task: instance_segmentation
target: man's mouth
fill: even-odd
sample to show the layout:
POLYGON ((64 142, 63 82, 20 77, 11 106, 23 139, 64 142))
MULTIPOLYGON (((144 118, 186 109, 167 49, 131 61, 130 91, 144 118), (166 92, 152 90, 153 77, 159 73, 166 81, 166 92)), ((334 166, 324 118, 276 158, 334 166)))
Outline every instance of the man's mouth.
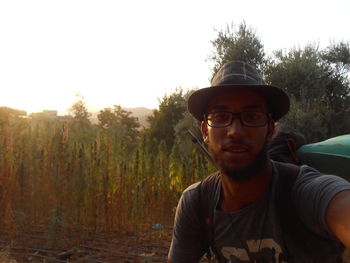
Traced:
POLYGON ((248 151, 248 147, 246 145, 238 144, 229 144, 231 145, 224 146, 223 149, 225 152, 236 153, 243 153, 248 151))

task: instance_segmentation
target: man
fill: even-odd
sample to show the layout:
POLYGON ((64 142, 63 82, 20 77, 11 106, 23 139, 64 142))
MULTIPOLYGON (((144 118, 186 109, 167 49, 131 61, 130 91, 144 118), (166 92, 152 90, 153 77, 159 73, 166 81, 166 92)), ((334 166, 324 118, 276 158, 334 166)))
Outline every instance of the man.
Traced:
POLYGON ((200 183, 193 184, 185 190, 179 202, 175 217, 173 237, 168 257, 169 262, 198 262, 210 246, 215 255, 216 262, 340 262, 344 245, 350 248, 350 183, 336 176, 323 175, 308 166, 290 167, 271 161, 267 153, 267 147, 274 131, 275 122, 289 111, 289 97, 282 89, 264 84, 256 70, 243 62, 234 61, 224 65, 213 78, 211 87, 198 90, 189 97, 188 104, 189 111, 201 124, 202 136, 218 168, 218 172, 212 175, 200 183))

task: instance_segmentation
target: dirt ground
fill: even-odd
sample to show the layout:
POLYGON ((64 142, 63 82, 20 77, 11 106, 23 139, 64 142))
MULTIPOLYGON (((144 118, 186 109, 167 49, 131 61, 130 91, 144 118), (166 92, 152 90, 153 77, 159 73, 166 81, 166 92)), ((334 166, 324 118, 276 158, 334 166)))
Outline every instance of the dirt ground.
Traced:
MULTIPOLYGON (((86 236, 74 246, 66 246, 66 248, 55 248, 55 245, 49 243, 44 234, 40 231, 29 233, 11 241, 7 235, 0 234, 0 263, 20 263, 24 262, 37 263, 66 263, 68 262, 77 263, 149 263, 166 262, 168 250, 170 245, 172 229, 171 225, 162 225, 162 229, 156 230, 152 228, 152 224, 144 227, 144 231, 131 231, 123 233, 105 234, 90 234, 86 236)), ((348 249, 344 255, 343 263, 350 263, 350 252, 348 249)), ((207 262, 203 260, 200 262, 207 262)))
POLYGON ((47 241, 43 232, 31 233, 18 238, 14 241, 10 241, 7 235, 0 237, 0 262, 11 263, 29 262, 34 263, 64 262, 81 263, 112 263, 116 262, 129 263, 147 263, 166 262, 168 250, 170 245, 172 227, 168 225, 162 225, 162 229, 154 230, 151 225, 141 232, 135 232, 131 231, 117 234, 90 234, 86 236, 74 246, 66 246, 66 248, 54 248, 56 246, 47 241))

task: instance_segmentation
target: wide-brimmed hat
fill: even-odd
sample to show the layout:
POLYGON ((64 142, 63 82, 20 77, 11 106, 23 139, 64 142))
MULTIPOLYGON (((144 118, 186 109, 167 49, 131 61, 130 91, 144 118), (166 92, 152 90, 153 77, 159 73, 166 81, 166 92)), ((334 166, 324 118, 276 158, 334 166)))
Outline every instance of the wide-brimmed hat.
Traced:
POLYGON ((266 99, 272 118, 276 121, 278 120, 288 112, 290 104, 289 98, 285 91, 277 87, 265 84, 260 75, 252 66, 240 61, 231 61, 222 66, 211 81, 211 87, 200 89, 191 94, 188 100, 188 110, 197 120, 202 121, 207 108, 207 104, 212 97, 219 93, 238 90, 251 91, 256 92, 266 99))

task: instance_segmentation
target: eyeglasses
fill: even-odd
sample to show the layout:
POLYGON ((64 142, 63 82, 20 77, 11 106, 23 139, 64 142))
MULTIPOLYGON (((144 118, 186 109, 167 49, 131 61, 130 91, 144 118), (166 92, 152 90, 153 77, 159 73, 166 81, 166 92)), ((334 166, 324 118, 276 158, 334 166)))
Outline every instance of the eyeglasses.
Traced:
POLYGON ((234 113, 235 112, 221 111, 216 111, 208 113, 204 116, 206 122, 210 127, 217 128, 221 128, 226 127, 232 125, 233 121, 235 117, 239 118, 242 125, 249 127, 261 127, 266 125, 268 120, 268 114, 264 112, 256 111, 246 111, 234 113))

